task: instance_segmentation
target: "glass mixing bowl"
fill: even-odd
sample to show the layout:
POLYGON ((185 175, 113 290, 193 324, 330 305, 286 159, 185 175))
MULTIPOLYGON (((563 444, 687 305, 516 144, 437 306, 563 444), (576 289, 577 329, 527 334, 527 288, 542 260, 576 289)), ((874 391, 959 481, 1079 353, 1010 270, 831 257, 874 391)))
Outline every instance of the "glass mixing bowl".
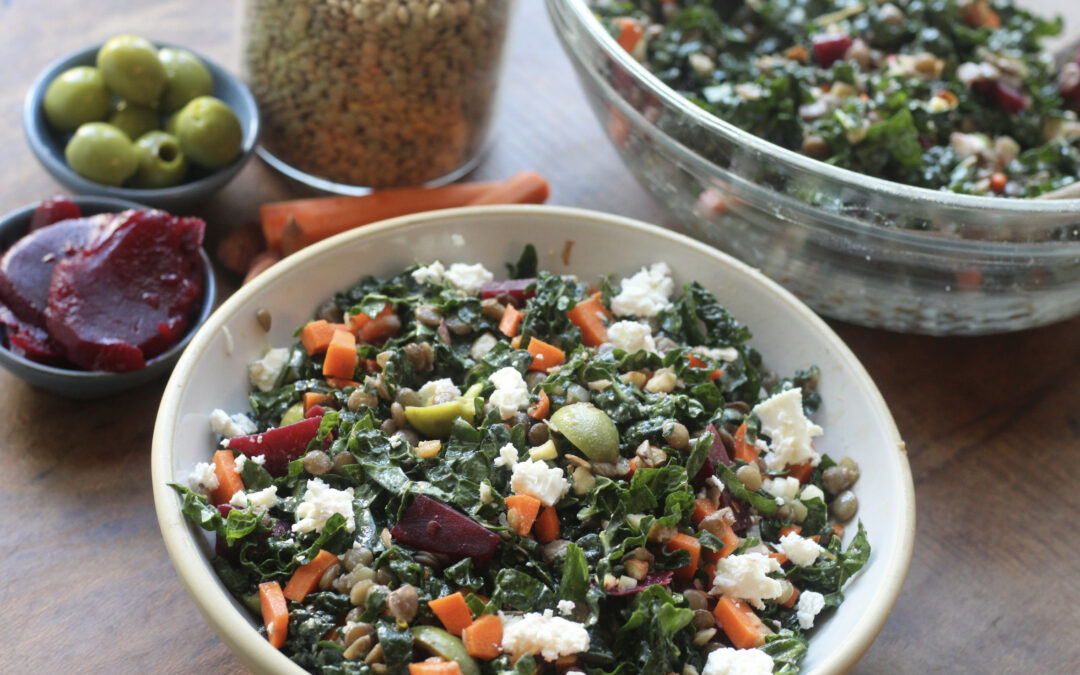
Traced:
POLYGON ((618 45, 594 17, 584 0, 545 0, 556 31, 609 138, 642 185, 667 209, 677 228, 759 268, 824 315, 865 326, 936 335, 972 335, 1012 331, 1055 322, 1080 313, 1080 199, 1008 199, 970 196, 907 186, 835 167, 780 147, 729 124, 691 103, 660 81, 618 45))

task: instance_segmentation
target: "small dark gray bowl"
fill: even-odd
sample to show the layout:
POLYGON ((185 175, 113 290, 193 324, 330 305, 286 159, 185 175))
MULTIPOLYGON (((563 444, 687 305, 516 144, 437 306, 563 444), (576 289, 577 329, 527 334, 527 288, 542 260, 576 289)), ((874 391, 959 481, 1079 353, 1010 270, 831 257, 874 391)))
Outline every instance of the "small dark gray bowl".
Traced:
MULTIPOLYGON (((45 118, 43 103, 46 90, 55 77, 72 67, 94 65, 99 44, 72 53, 53 62, 35 80, 25 98, 23 116, 24 131, 32 151, 45 168, 56 180, 77 194, 95 195, 128 200, 171 211, 183 211, 203 201, 230 181, 252 157, 260 131, 260 119, 258 109, 251 92, 241 80, 201 54, 197 54, 212 75, 215 96, 230 106, 241 123, 243 138, 240 154, 230 165, 211 171, 193 167, 186 183, 167 188, 145 189, 109 186, 85 179, 70 168, 65 159, 64 150, 70 135, 52 129, 45 118)), ((175 47, 168 44, 156 44, 160 47, 175 47)))
MULTIPOLYGON (((209 257, 204 250, 200 249, 204 271, 203 293, 198 311, 184 335, 177 343, 161 354, 147 361, 146 369, 121 373, 100 372, 60 368, 37 363, 15 354, 0 341, 0 365, 32 385, 69 398, 86 399, 101 398, 122 392, 169 374, 195 332, 205 321, 213 309, 216 292, 214 277, 209 257)), ((0 221, 0 253, 5 251, 26 233, 36 204, 8 213, 0 221)), ((76 197, 71 200, 79 205, 84 215, 148 208, 132 201, 105 197, 76 197)))

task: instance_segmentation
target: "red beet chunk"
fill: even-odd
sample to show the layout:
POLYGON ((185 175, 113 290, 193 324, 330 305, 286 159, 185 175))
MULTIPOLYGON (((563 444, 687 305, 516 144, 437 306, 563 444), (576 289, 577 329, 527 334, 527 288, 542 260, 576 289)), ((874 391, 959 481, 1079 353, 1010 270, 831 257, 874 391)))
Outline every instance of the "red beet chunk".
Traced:
POLYGON ((611 596, 624 596, 639 593, 644 591, 651 586, 656 585, 666 586, 670 584, 674 573, 670 570, 665 571, 651 572, 634 587, 624 590, 616 589, 607 590, 607 594, 611 596))
POLYGON ((836 61, 842 59, 853 42, 853 38, 846 34, 822 34, 813 37, 812 44, 815 60, 823 67, 829 67, 836 61))
POLYGON ((993 97, 999 106, 1005 111, 1014 115, 1020 112, 1026 108, 1028 104, 1027 98, 1022 91, 1004 82, 998 81, 994 90, 993 97))
POLYGON ((721 463, 730 467, 733 463, 728 454, 720 436, 714 425, 710 424, 706 428, 705 432, 713 435, 713 442, 705 461, 694 480, 695 485, 702 486, 710 476, 716 475, 717 466, 721 463))
POLYGON ((1065 98, 1070 99, 1080 98, 1080 63, 1071 62, 1064 65, 1059 74, 1058 82, 1061 95, 1065 98))
POLYGON ((391 535, 402 543, 426 551, 445 554, 457 559, 469 557, 481 565, 487 565, 501 540, 498 536, 475 521, 443 503, 424 495, 417 495, 400 521, 391 529, 391 535))
POLYGON ((8 348, 15 354, 29 360, 48 365, 63 365, 64 360, 58 349, 44 329, 28 324, 17 317, 6 305, 0 304, 0 322, 3 326, 8 348))
POLYGON ((299 458, 305 453, 311 440, 315 438, 321 422, 322 416, 310 418, 288 425, 257 434, 235 437, 227 440, 227 447, 243 454, 249 458, 262 455, 266 458, 264 468, 274 477, 286 475, 289 462, 299 458))
POLYGON ((45 226, 65 220, 81 218, 82 214, 80 207, 62 195, 57 195, 52 198, 41 202, 34 212, 27 232, 32 232, 45 226))
POLYGON ((524 300, 531 297, 536 293, 528 288, 535 283, 537 279, 534 278, 530 279, 521 279, 487 282, 482 285, 480 291, 482 299, 492 298, 504 295, 511 297, 517 300, 524 300))
POLYGON ((67 220, 39 228, 23 237, 4 253, 0 261, 0 298, 22 320, 38 327, 44 327, 49 290, 54 270, 59 262, 81 252, 102 234, 113 219, 114 214, 102 214, 94 217, 67 220))
POLYGON ((106 233, 80 254, 59 262, 53 274, 45 327, 71 361, 84 369, 122 372, 144 368, 146 360, 162 352, 177 341, 186 330, 193 307, 202 292, 202 263, 199 252, 206 223, 196 218, 178 218, 160 211, 130 211, 118 215, 106 233))

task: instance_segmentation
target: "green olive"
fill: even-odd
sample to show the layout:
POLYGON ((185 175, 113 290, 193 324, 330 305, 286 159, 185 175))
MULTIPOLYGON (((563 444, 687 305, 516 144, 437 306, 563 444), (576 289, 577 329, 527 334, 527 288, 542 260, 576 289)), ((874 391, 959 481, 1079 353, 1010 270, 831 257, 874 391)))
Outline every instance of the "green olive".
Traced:
POLYGON ((457 663, 463 675, 480 675, 480 669, 476 662, 470 655, 460 639, 443 629, 434 626, 422 625, 410 629, 413 637, 414 643, 430 654, 457 663))
POLYGON ((304 419, 304 408, 302 402, 298 402, 286 410, 286 411, 283 415, 279 426, 286 426, 293 423, 301 421, 304 419))
POLYGON ((457 399, 449 402, 427 406, 405 406, 404 411, 405 417, 409 424, 420 433, 430 437, 445 437, 449 435, 453 421, 459 417, 470 423, 474 422, 475 414, 475 397, 457 399))
POLYGON ((63 72, 50 83, 44 96, 44 111, 49 124, 59 131, 70 132, 75 130, 84 123, 104 120, 109 113, 110 97, 99 69, 88 66, 79 66, 63 72))
POLYGON ((165 85, 161 100, 162 109, 167 112, 173 112, 181 108, 190 101, 199 96, 209 95, 213 93, 213 82, 210 72, 198 57, 190 51, 174 48, 163 48, 158 51, 158 57, 165 70, 165 85))
POLYGON ((65 156, 68 163, 75 172, 89 180, 108 185, 119 186, 136 172, 137 161, 132 142, 124 132, 114 126, 101 122, 89 122, 79 127, 65 149, 65 156))
POLYGON ((131 140, 136 140, 147 133, 161 128, 161 117, 157 111, 148 107, 129 104, 125 101, 121 101, 114 112, 108 117, 108 122, 125 132, 131 140))
POLYGON ((145 188, 163 188, 182 183, 187 174, 188 164, 177 140, 172 136, 162 131, 155 130, 142 135, 135 144, 135 153, 138 160, 138 167, 133 180, 134 187, 145 188))
POLYGON ((589 403, 580 402, 564 406, 556 411, 550 418, 550 425, 591 460, 599 462, 613 462, 618 458, 619 442, 618 430, 611 418, 603 411, 589 403))
POLYGON ((145 39, 130 35, 121 35, 111 39, 102 46, 97 55, 96 64, 101 71, 108 89, 122 98, 132 103, 142 105, 153 105, 157 103, 164 89, 166 77, 164 68, 153 45, 145 39))
POLYGON ((228 164, 239 154, 243 138, 241 126, 234 112, 221 100, 208 96, 199 96, 188 103, 170 120, 168 129, 177 136, 184 152, 191 162, 205 168, 214 169, 228 164))

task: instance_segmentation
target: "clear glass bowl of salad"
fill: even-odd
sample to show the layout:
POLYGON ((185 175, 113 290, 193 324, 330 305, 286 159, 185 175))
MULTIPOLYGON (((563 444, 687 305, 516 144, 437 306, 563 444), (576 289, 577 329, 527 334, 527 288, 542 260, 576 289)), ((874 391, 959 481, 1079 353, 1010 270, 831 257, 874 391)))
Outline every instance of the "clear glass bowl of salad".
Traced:
MULTIPOLYGON (((864 107, 826 111, 848 116, 851 143, 872 151, 858 163, 851 148, 827 151, 824 161, 813 158, 814 148, 786 147, 765 139, 779 124, 775 109, 762 108, 760 136, 743 129, 753 121, 714 116, 725 96, 781 96, 754 82, 725 81, 722 49, 704 62, 702 40, 682 34, 671 47, 671 68, 697 68, 715 81, 694 92, 667 85, 679 76, 662 70, 644 43, 667 28, 645 22, 636 42, 633 27, 625 36, 611 14, 643 7, 667 8, 672 16, 709 4, 686 1, 658 3, 548 0, 547 6, 561 40, 582 81, 590 103, 610 139, 643 186, 667 209, 677 228, 759 268, 824 315, 863 325, 913 333, 973 335, 1011 331, 1051 323, 1080 313, 1080 198, 1027 198, 1022 195, 1073 188, 1075 141, 1054 146, 1041 157, 1019 155, 1038 170, 1012 165, 1017 178, 1002 181, 975 160, 959 161, 966 140, 992 148, 998 137, 1021 131, 998 128, 1009 122, 993 117, 997 132, 982 134, 977 123, 952 147, 923 156, 928 175, 935 166, 952 167, 948 175, 908 180, 937 188, 915 186, 869 175, 911 176, 884 166, 911 149, 916 156, 926 139, 893 127, 864 107), (716 106, 694 99, 706 90, 716 106)), ((878 3, 827 2, 798 8, 805 25, 770 18, 773 34, 758 38, 781 46, 780 32, 858 35, 860 13, 883 11, 878 3)), ((1043 94, 1052 99, 1059 81, 1045 76, 1039 91, 1023 93, 1017 124, 1029 123, 1043 94)), ((799 90, 798 69, 789 79, 790 116, 798 115, 798 104, 829 103, 820 86, 812 93, 799 90)), ((959 70, 958 60, 944 53, 928 64, 941 77, 959 70)), ((985 60, 1000 40, 989 27, 968 30, 969 38, 987 42, 985 60)), ((1005 29, 1037 29, 1034 20, 1005 13, 1005 29)), ((767 24, 762 20, 729 26, 732 41, 767 24)), ((847 43, 828 71, 844 78, 843 67, 853 56, 847 43)), ((945 91, 932 93, 925 106, 948 106, 956 103, 945 91)), ((892 96, 916 96, 901 76, 890 84, 892 96)), ((701 17, 688 16, 683 34, 701 30, 701 17)), ((907 64, 908 54, 890 55, 879 50, 875 57, 907 64)), ((897 26, 913 32, 920 28, 901 12, 897 26)), ((986 95, 1000 107, 1019 103, 992 92, 986 95)), ((807 36, 808 60, 819 59, 813 40, 807 36)), ((748 3, 764 14, 778 3, 748 3)), ((1069 129, 1076 124, 1074 112, 1060 113, 1069 129)), ((1007 155, 1015 149, 1004 140, 998 150, 1007 155)), ((1039 23, 1039 32, 1053 31, 1055 25, 1039 23)))

